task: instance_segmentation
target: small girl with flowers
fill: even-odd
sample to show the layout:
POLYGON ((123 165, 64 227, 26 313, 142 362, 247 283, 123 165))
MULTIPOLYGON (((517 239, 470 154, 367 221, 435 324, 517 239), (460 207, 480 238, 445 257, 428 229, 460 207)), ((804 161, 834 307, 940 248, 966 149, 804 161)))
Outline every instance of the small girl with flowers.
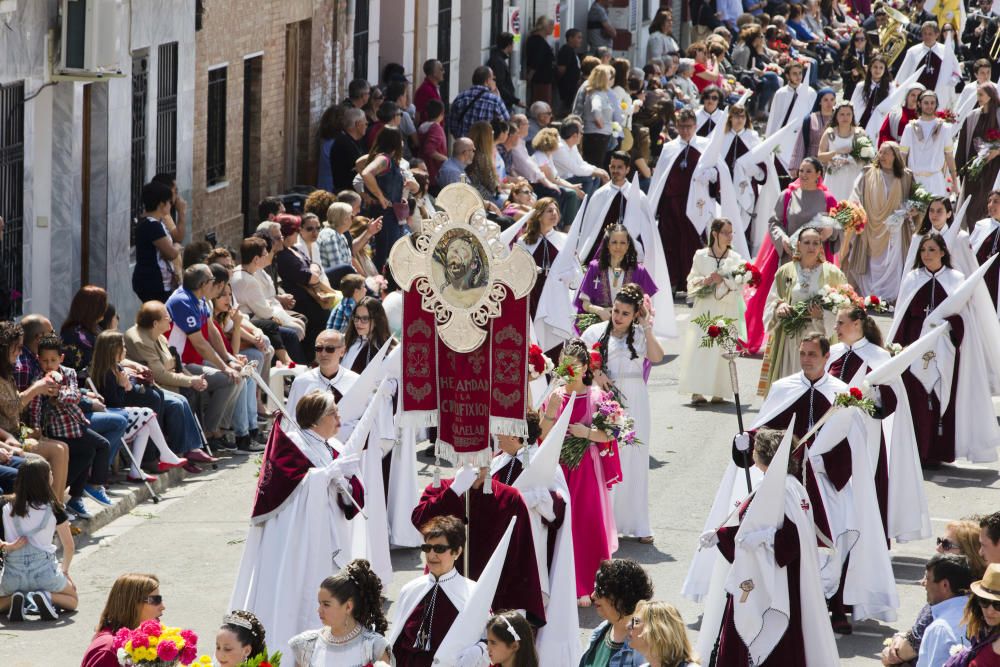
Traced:
POLYGON ((651 544, 653 539, 648 510, 649 443, 651 438, 651 410, 645 368, 649 363, 660 363, 665 354, 652 329, 652 320, 646 298, 641 288, 634 282, 622 287, 614 301, 609 321, 591 325, 581 336, 597 359, 592 361, 594 381, 603 391, 616 390, 623 406, 634 423, 634 432, 639 444, 620 447, 620 464, 622 471, 623 482, 612 494, 615 520, 619 534, 636 538, 643 544, 651 544))
POLYGON ((576 338, 566 342, 563 348, 557 373, 564 383, 555 388, 544 406, 541 421, 541 441, 546 437, 563 410, 570 409, 571 413, 568 435, 591 441, 579 464, 574 467, 562 465, 574 510, 572 514, 572 525, 577 596, 579 606, 590 606, 595 574, 602 561, 609 559, 618 548, 618 536, 609 488, 620 479, 609 479, 602 463, 611 457, 601 457, 598 450, 599 443, 614 442, 605 432, 592 427, 592 416, 603 392, 593 384, 593 374, 591 370, 591 350, 583 340, 576 338))

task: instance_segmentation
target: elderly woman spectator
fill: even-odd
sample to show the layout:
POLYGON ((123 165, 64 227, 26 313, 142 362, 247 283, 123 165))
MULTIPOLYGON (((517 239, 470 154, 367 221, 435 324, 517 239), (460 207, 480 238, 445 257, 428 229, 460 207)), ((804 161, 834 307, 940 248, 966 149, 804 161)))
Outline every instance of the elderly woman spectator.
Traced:
POLYGON ((698 88, 693 80, 695 60, 689 58, 681 58, 678 65, 676 73, 671 80, 671 82, 677 94, 676 102, 682 105, 688 105, 698 98, 699 94, 698 88))
POLYGON ((353 219, 353 210, 351 205, 339 201, 330 204, 326 212, 325 221, 318 234, 317 243, 319 251, 319 262, 332 286, 339 289, 338 285, 343 276, 354 271, 352 263, 352 242, 349 233, 353 219))
MULTIPOLYGON (((533 142, 535 151, 530 157, 544 179, 543 183, 548 182, 558 187, 560 194, 560 208, 563 219, 572 220, 585 194, 583 186, 569 181, 560 176, 553 160, 554 155, 560 144, 559 132, 553 128, 546 128, 537 134, 533 142)), ((551 196, 550 192, 539 191, 538 185, 533 182, 536 193, 540 196, 551 196)))
POLYGON ((547 102, 541 101, 536 101, 530 107, 528 111, 529 117, 526 141, 531 143, 540 130, 550 126, 553 119, 553 114, 551 106, 547 102))
POLYGON ((136 316, 136 324, 129 328, 124 335, 127 358, 147 366, 164 397, 164 428, 171 450, 190 461, 202 463, 212 463, 216 460, 203 450, 204 441, 200 426, 185 394, 192 396, 207 389, 207 382, 203 376, 188 373, 169 349, 165 334, 170 327, 171 321, 165 305, 158 301, 148 301, 141 306, 136 316))
POLYGON ((303 339, 304 355, 307 362, 311 362, 314 357, 314 345, 316 336, 322 331, 329 316, 329 309, 324 307, 312 297, 310 289, 320 284, 322 271, 320 266, 313 263, 295 247, 299 236, 301 221, 297 216, 282 214, 275 220, 280 224, 284 248, 275 255, 275 264, 284 288, 295 300, 294 310, 306 317, 306 333, 303 339))

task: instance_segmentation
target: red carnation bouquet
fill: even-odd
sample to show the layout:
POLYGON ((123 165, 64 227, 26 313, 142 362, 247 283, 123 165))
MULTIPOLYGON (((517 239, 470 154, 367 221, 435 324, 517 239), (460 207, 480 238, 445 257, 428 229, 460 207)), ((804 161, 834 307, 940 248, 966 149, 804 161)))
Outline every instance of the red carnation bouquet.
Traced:
POLYGON ((877 313, 883 313, 888 311, 888 307, 886 305, 878 296, 873 294, 865 297, 863 301, 866 310, 877 313))
POLYGON ((953 124, 957 122, 957 118, 952 110, 948 109, 945 109, 937 111, 936 116, 943 121, 950 124, 953 124))
POLYGON ((859 234, 863 231, 867 223, 867 216, 863 208, 859 205, 851 201, 843 200, 829 210, 830 217, 834 218, 844 231, 848 231, 859 234))

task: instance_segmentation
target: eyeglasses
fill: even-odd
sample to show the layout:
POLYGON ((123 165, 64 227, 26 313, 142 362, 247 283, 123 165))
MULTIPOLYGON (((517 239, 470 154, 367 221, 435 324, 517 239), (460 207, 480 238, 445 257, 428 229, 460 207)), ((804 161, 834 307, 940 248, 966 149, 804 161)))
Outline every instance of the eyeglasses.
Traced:
POLYGON ((937 545, 946 551, 959 548, 959 545, 953 542, 947 538, 938 537, 936 540, 937 545))
POLYGON ((977 601, 980 607, 984 610, 991 607, 996 611, 1000 611, 1000 600, 995 600, 983 598, 977 596, 977 601))
POLYGON ((365 315, 360 315, 354 314, 353 319, 357 322, 367 323, 371 321, 371 316, 365 315))
POLYGON ((145 603, 155 606, 163 604, 163 595, 149 595, 144 600, 145 603))
POLYGON ((325 352, 331 354, 335 353, 339 349, 343 346, 332 346, 316 345, 315 348, 316 353, 320 353, 325 352))
POLYGON ((450 546, 446 545, 438 544, 428 544, 424 543, 420 548, 424 554, 428 554, 432 551, 436 554, 443 554, 451 550, 450 546))

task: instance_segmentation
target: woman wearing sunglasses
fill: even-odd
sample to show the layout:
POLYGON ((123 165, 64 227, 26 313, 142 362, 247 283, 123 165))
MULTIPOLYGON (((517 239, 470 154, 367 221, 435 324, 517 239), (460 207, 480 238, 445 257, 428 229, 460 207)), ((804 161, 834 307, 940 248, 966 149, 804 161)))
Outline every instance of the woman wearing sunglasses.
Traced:
POLYGON ((155 575, 130 573, 121 575, 113 584, 100 618, 97 631, 81 662, 81 667, 118 667, 119 663, 113 644, 115 634, 122 628, 135 629, 145 621, 160 618, 165 610, 164 601, 159 589, 159 581, 155 575))
POLYGON ((397 667, 409 667, 430 665, 445 636, 466 604, 473 590, 474 582, 461 575, 455 568, 455 563, 462 553, 467 531, 461 520, 449 515, 432 518, 421 527, 424 542, 421 546, 428 573, 407 583, 400 592, 389 639, 397 667))
POLYGON ((971 592, 961 621, 966 627, 966 637, 972 645, 955 654, 945 663, 945 667, 988 667, 1000 664, 1000 564, 990 564, 982 579, 971 584, 971 592))

